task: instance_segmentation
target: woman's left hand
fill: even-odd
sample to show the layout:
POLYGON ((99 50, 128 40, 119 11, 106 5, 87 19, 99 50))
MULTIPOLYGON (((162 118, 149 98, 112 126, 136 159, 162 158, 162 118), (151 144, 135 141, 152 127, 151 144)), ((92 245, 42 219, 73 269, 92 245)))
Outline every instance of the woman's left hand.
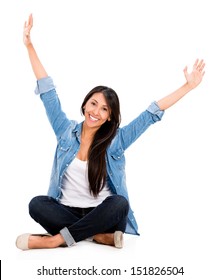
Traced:
POLYGON ((187 65, 184 69, 184 74, 187 82, 189 86, 193 89, 199 85, 200 84, 205 73, 204 68, 205 68, 205 64, 203 59, 201 60, 197 59, 194 64, 193 67, 193 69, 191 73, 188 73, 187 69, 187 65))

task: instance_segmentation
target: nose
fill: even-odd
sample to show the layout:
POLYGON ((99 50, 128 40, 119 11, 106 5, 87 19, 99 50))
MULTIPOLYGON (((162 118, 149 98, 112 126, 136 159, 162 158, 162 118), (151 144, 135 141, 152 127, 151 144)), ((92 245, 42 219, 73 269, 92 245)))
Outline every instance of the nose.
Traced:
POLYGON ((99 114, 99 110, 100 110, 97 106, 93 111, 94 114, 97 115, 99 114))

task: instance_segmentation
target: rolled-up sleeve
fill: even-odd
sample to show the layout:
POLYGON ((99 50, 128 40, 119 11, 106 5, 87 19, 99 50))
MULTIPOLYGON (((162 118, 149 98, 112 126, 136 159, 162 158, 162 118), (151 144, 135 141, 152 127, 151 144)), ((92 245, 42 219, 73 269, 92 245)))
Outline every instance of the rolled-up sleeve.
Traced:
POLYGON ((61 107, 61 104, 57 94, 56 91, 52 78, 50 76, 37 80, 37 84, 35 89, 35 93, 40 97, 45 107, 47 116, 57 138, 58 140, 64 132, 72 123, 67 117, 65 113, 63 111, 61 107))
POLYGON ((37 85, 34 92, 38 95, 41 94, 48 92, 51 90, 55 88, 52 78, 48 76, 49 77, 47 77, 37 80, 37 85))
POLYGON ((150 106, 147 108, 147 112, 148 111, 152 114, 153 114, 155 119, 153 120, 157 121, 161 120, 162 116, 163 118, 164 112, 165 111, 160 110, 160 109, 156 101, 155 101, 153 102, 152 102, 150 106))

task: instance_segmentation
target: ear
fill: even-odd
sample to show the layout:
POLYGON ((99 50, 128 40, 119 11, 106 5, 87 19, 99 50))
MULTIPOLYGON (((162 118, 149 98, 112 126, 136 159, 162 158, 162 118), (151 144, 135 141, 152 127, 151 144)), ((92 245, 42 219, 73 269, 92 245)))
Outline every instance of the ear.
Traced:
POLYGON ((111 121, 111 118, 109 116, 108 121, 111 121))

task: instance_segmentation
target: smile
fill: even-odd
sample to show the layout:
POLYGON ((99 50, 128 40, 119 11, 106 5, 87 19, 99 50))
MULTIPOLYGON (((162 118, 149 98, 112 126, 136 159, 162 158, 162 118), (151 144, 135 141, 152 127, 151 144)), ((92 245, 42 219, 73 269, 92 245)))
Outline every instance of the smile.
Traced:
POLYGON ((93 121, 98 121, 98 119, 93 117, 94 116, 89 115, 89 118, 93 121))

